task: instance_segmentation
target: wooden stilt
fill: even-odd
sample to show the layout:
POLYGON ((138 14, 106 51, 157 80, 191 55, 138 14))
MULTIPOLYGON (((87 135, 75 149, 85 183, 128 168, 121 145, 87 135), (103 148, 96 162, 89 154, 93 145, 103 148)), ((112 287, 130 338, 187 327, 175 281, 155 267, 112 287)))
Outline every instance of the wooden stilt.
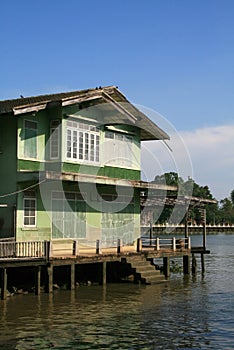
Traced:
POLYGON ((205 266, 204 255, 205 254, 201 253, 201 265, 202 275, 205 271, 205 266))
POLYGON ((196 259, 194 254, 192 254, 192 274, 196 274, 196 272, 197 264, 196 259))
POLYGON ((37 266, 39 267, 36 267, 35 280, 35 295, 40 295, 41 289, 41 266, 37 266))
POLYGON ((53 265, 51 264, 47 266, 47 279, 45 288, 45 292, 49 293, 53 292, 53 265))
POLYGON ((107 263, 105 260, 102 264, 102 285, 106 285, 106 269, 107 263))
POLYGON ((74 290, 75 288, 75 263, 72 263, 70 269, 70 284, 69 288, 70 290, 74 290))
POLYGON ((7 297, 7 268, 2 268, 1 273, 1 300, 5 300, 7 297))
POLYGON ((164 257, 163 260, 163 266, 164 274, 166 278, 170 277, 170 258, 168 257, 164 257))
POLYGON ((184 256, 183 257, 183 273, 186 274, 190 274, 191 270, 190 265, 190 256, 186 255, 184 256))

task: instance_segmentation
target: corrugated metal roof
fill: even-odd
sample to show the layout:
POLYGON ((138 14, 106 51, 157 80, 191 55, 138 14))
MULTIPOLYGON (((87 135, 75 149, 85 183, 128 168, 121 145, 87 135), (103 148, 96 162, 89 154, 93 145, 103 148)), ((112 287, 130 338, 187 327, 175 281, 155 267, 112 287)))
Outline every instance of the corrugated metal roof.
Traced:
POLYGON ((11 113, 16 115, 18 114, 35 111, 46 108, 50 104, 54 102, 60 103, 63 106, 71 105, 75 103, 80 103, 88 101, 100 106, 104 111, 105 107, 108 112, 104 118, 104 125, 123 124, 129 124, 138 127, 141 131, 141 141, 152 140, 160 140, 169 139, 169 136, 144 114, 140 111, 131 103, 125 97, 115 86, 108 86, 106 87, 98 87, 96 88, 83 90, 44 95, 34 96, 2 101, 0 101, 0 114, 7 114, 11 113), (110 105, 113 110, 111 112, 110 105))

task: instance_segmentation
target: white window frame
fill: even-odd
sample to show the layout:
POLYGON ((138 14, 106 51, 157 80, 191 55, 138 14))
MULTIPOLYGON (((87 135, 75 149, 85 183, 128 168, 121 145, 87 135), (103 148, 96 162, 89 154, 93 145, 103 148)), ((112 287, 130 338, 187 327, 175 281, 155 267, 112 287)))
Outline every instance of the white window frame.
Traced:
POLYGON ((105 160, 106 164, 111 166, 128 168, 132 168, 133 164, 133 137, 130 135, 122 133, 106 130, 105 133, 105 155, 106 159, 105 160))
POLYGON ((23 226, 26 227, 36 227, 37 221, 37 205, 36 196, 34 192, 29 192, 31 193, 25 193, 23 200, 23 226), (34 218, 34 222, 33 224, 27 223, 25 223, 25 219, 28 218, 30 222, 30 219, 34 218), (26 208, 26 201, 30 201, 34 203, 34 206, 27 206, 26 208), (31 215, 25 215, 25 211, 28 210, 33 212, 34 210, 34 215, 30 214, 31 215))
POLYGON ((54 160, 59 159, 60 153, 60 120, 51 120, 50 127, 50 159, 54 160), (57 151, 57 155, 55 157, 53 153, 55 149, 57 151))
POLYGON ((100 162, 100 130, 96 126, 79 122, 68 120, 66 128, 66 160, 72 161, 80 163, 84 163, 99 164, 100 162))

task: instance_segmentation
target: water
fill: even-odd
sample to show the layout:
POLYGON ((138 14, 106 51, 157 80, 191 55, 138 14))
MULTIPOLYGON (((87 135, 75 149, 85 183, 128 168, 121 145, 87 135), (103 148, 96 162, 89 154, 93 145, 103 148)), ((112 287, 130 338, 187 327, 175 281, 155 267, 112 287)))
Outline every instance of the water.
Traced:
MULTIPOLYGON (((13 349, 19 350, 54 349, 122 349, 139 349, 143 350, 162 349, 234 349, 234 318, 233 314, 234 300, 234 256, 233 252, 234 242, 234 235, 223 235, 207 236, 207 246, 211 251, 211 255, 206 256, 206 272, 203 278, 199 271, 197 276, 185 278, 180 274, 172 275, 170 281, 160 285, 148 286, 142 286, 127 284, 115 284, 103 286, 80 287, 73 292, 67 291, 59 291, 52 294, 44 294, 40 296, 28 295, 19 295, 0 302, 0 349, 8 350, 13 349)), ((195 245, 197 240, 201 241, 201 237, 192 237, 195 245)), ((201 263, 197 261, 198 271, 201 263)))

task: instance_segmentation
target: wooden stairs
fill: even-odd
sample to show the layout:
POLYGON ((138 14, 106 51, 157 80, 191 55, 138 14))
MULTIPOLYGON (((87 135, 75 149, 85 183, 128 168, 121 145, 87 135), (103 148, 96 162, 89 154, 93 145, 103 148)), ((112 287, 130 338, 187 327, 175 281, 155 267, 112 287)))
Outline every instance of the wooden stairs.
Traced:
POLYGON ((160 271, 155 269, 155 266, 151 264, 151 261, 146 259, 146 257, 142 255, 137 255, 139 256, 135 256, 127 257, 125 262, 131 265, 132 270, 134 277, 134 282, 138 283, 147 284, 153 284, 165 282, 166 280, 164 275, 160 273, 160 271))

